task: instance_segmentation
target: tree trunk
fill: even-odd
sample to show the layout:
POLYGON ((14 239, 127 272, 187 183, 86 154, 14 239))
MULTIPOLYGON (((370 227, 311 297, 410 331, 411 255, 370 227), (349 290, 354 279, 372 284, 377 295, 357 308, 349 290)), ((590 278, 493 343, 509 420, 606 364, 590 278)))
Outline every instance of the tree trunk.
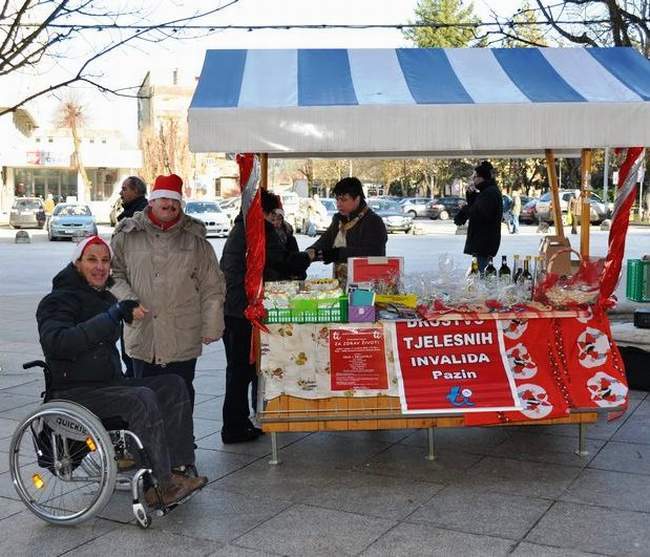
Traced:
POLYGON ((91 184, 82 160, 81 153, 80 141, 76 124, 73 120, 71 127, 71 131, 73 140, 73 150, 74 166, 78 173, 81 177, 84 190, 84 201, 86 202, 90 201, 91 195, 91 184))

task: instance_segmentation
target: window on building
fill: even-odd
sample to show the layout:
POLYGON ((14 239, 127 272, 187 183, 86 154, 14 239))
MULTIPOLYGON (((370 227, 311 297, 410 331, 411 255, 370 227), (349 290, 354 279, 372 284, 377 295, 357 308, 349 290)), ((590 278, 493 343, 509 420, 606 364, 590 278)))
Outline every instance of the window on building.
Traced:
POLYGON ((41 142, 41 138, 37 138, 39 137, 35 138, 35 142, 37 143, 40 143, 41 142))
POLYGON ((94 138, 90 138, 89 141, 90 144, 94 144, 95 141, 94 138))
POLYGON ((48 143, 53 143, 53 138, 51 137, 48 138, 48 143))

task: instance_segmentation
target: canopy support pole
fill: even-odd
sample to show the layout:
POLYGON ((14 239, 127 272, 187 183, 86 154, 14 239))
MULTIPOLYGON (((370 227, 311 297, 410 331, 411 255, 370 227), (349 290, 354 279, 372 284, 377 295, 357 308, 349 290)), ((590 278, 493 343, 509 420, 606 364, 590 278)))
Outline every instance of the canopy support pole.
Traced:
POLYGON ((265 190, 268 190, 268 154, 264 153, 260 155, 260 169, 261 173, 260 180, 260 187, 265 190))
POLYGON ((581 153, 581 215, 580 238, 580 252, 583 258, 589 257, 590 245, 590 217, 591 211, 590 204, 591 182, 592 149, 583 149, 581 153))
POLYGON ((545 151, 547 170, 551 192, 551 202, 553 209, 553 214, 554 224, 556 231, 556 235, 562 239, 565 239, 559 195, 559 185, 556 170, 554 153, 552 149, 546 149, 545 151))

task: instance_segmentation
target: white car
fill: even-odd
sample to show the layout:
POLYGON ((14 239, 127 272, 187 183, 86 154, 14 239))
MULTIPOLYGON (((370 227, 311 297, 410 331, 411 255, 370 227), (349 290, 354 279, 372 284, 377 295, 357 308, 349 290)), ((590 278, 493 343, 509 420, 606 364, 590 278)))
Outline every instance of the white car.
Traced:
POLYGON ((229 217, 220 207, 215 201, 209 201, 201 200, 197 201, 191 200, 186 203, 184 211, 188 215, 202 221, 206 227, 208 236, 213 235, 226 237, 229 233, 231 228, 231 222, 229 217))

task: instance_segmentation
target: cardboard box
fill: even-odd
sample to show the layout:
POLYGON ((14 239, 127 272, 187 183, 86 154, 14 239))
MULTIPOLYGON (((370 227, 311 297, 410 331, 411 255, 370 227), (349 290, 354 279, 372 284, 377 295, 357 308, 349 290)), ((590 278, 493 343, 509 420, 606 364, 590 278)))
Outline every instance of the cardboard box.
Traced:
POLYGON ((552 268, 548 268, 550 259, 561 250, 567 248, 571 248, 570 242, 568 238, 562 238, 558 236, 549 235, 544 237, 540 243, 540 248, 539 252, 544 258, 546 267, 548 272, 552 272, 559 275, 564 275, 568 276, 572 274, 571 259, 571 253, 568 251, 561 253, 553 260, 552 268))

